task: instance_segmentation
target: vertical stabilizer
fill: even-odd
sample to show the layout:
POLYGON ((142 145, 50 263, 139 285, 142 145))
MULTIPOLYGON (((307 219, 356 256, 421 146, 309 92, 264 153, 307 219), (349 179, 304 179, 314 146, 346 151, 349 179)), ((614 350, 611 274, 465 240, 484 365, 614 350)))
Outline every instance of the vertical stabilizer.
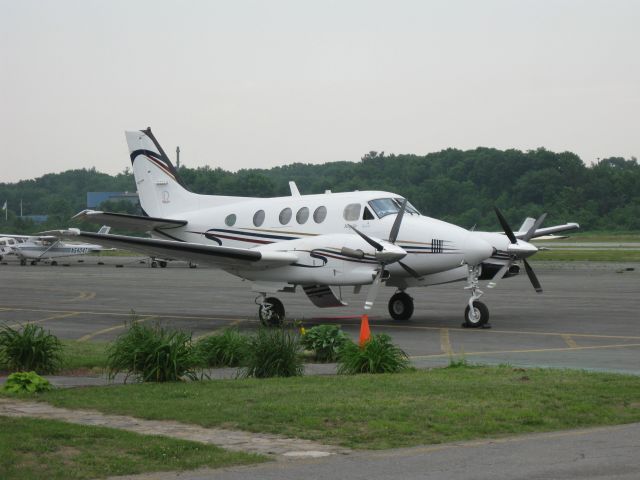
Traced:
POLYGON ((157 217, 170 217, 176 214, 198 208, 198 195, 187 190, 180 179, 177 171, 153 135, 149 127, 145 130, 125 132, 137 188, 142 209, 147 215, 157 217))

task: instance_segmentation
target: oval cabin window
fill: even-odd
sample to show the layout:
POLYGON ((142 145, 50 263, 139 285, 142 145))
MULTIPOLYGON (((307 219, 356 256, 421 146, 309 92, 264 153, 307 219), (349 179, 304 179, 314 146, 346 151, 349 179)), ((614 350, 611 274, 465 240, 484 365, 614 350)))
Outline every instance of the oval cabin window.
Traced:
POLYGON ((298 210, 298 211, 296 215, 296 219, 297 223, 302 224, 306 223, 309 217, 309 210, 307 207, 303 207, 298 210))
POLYGON ((233 226, 236 222, 236 216, 235 214, 231 214, 227 216, 225 220, 225 224, 228 226, 233 226))
POLYGON ((314 220, 317 223, 322 223, 325 219, 327 214, 327 210, 325 206, 321 206, 315 209, 313 216, 314 220))
POLYGON ((264 223, 265 217, 265 211, 263 210, 259 210, 254 214, 253 218, 253 222, 254 226, 258 227, 262 225, 264 223))
POLYGON ((287 207, 281 211, 279 216, 279 220, 282 225, 285 225, 289 223, 292 217, 292 212, 291 208, 287 207))

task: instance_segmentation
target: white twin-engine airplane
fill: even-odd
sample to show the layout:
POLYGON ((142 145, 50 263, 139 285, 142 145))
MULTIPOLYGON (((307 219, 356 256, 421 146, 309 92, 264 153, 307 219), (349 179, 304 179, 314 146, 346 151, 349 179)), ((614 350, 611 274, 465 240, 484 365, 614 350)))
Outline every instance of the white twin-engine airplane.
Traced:
POLYGON ((466 279, 471 295, 465 311, 465 321, 468 326, 482 326, 488 322, 488 308, 478 300, 482 294, 478 280, 489 277, 494 285, 500 277, 518 274, 517 261, 522 260, 536 290, 542 290, 526 259, 538 250, 529 240, 537 236, 577 228, 575 223, 540 230, 543 215, 525 231, 512 232, 501 214, 497 212, 505 233, 475 232, 422 215, 401 195, 380 191, 362 191, 301 195, 294 182, 290 182, 291 196, 272 198, 239 197, 195 194, 185 188, 172 164, 150 130, 125 132, 144 216, 86 210, 75 216, 113 226, 150 232, 151 238, 84 232, 72 229, 66 233, 109 246, 136 251, 158 258, 181 259, 209 264, 252 282, 252 289, 260 293, 259 317, 263 324, 278 324, 283 321, 285 312, 282 302, 269 294, 294 291, 299 286, 317 307, 334 307, 346 305, 332 287, 353 286, 356 294, 363 285, 370 285, 364 309, 371 309, 381 283, 398 289, 388 303, 390 316, 398 320, 408 320, 413 314, 413 299, 405 292, 407 288, 452 282, 466 279))

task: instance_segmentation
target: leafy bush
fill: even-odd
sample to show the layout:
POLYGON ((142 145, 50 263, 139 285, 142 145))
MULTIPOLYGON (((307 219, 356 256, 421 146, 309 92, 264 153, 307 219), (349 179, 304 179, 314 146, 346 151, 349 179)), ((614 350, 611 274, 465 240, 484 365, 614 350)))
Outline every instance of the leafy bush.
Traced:
POLYGON ((28 372, 20 372, 12 373, 7 379, 3 389, 8 392, 17 393, 34 393, 51 390, 52 386, 49 381, 43 378, 33 371, 28 372))
POLYGON ((4 364, 10 371, 35 371, 42 374, 56 373, 62 366, 62 352, 63 346, 57 337, 36 324, 27 324, 20 330, 14 329, 8 326, 3 326, 0 330, 0 363, 4 364))
POLYGON ((240 365, 242 360, 246 357, 249 346, 249 337, 242 334, 237 329, 225 329, 222 334, 208 336, 200 340, 196 345, 197 353, 204 365, 211 367, 225 366, 232 367, 236 367, 240 365))
POLYGON ((166 330, 158 324, 151 326, 142 324, 134 320, 126 332, 119 336, 107 350, 107 367, 110 379, 120 372, 126 372, 127 376, 134 375, 144 382, 159 382, 183 380, 186 378, 194 380, 198 378, 195 369, 198 364, 198 357, 192 345, 191 336, 179 331, 166 330))
POLYGON ((301 355, 301 345, 298 335, 291 331, 284 328, 262 328, 250 339, 246 357, 243 363, 243 376, 259 378, 301 376, 304 370, 301 355))
POLYGON ((408 369, 410 365, 407 355, 403 350, 391 343, 391 338, 385 334, 373 335, 362 347, 350 341, 346 343, 340 352, 338 360, 339 364, 338 369, 338 374, 381 373, 395 373, 408 369))
POLYGON ((336 360, 339 350, 346 343, 347 337, 338 325, 320 325, 308 329, 301 338, 301 343, 305 348, 314 352, 316 360, 324 362, 331 362, 336 360))

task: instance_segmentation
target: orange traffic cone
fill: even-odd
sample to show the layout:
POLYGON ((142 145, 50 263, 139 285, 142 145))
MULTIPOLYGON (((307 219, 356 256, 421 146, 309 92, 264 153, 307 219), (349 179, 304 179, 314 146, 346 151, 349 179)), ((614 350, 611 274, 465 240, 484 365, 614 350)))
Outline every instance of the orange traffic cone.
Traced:
POLYGON ((367 313, 361 316, 360 335, 359 342, 360 348, 363 348, 367 341, 369 341, 371 335, 369 326, 368 317, 367 313))

